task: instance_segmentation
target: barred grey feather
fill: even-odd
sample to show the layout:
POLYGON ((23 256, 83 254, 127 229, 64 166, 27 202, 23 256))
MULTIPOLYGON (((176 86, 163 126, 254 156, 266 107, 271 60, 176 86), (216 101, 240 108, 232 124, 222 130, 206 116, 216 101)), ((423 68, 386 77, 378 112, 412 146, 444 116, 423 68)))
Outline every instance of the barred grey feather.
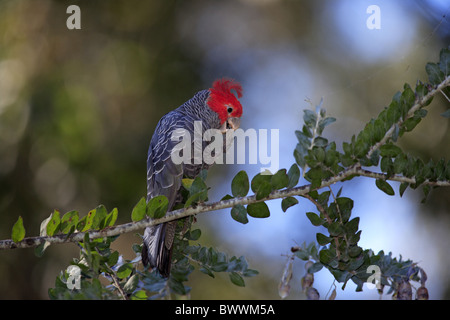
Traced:
MULTIPOLYGON (((157 125, 149 146, 147 162, 147 201, 158 195, 165 195, 169 201, 169 212, 177 202, 183 177, 193 178, 198 175, 203 168, 207 169, 208 165, 204 163, 198 164, 175 164, 171 158, 171 154, 178 141, 171 141, 171 135, 177 129, 185 129, 194 137, 194 121, 202 121, 202 135, 207 129, 220 127, 220 120, 217 114, 208 107, 206 103, 209 93, 208 89, 199 92, 191 99, 176 109, 163 116, 157 125)), ((173 240, 174 238, 176 222, 169 222, 145 229, 143 238, 144 242, 142 253, 142 260, 144 265, 148 265, 152 268, 156 267, 163 277, 168 277, 170 273, 173 240)), ((202 151, 207 143, 202 141, 202 151)), ((194 151, 194 146, 192 146, 192 154, 194 151)))

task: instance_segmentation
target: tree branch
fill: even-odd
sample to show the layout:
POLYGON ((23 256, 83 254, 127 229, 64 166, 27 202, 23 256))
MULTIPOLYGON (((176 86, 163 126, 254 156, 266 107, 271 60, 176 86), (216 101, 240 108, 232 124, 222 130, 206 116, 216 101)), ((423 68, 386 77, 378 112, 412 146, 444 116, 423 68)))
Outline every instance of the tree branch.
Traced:
MULTIPOLYGON (((311 184, 288 189, 276 190, 270 193, 267 197, 257 200, 255 195, 241 197, 205 204, 198 204, 197 206, 180 209, 169 212, 162 218, 158 219, 152 219, 148 218, 135 222, 131 222, 99 230, 94 230, 83 232, 77 232, 69 235, 63 234, 52 236, 44 236, 28 237, 17 243, 9 239, 0 241, 0 249, 30 248, 38 246, 46 241, 52 244, 57 244, 83 241, 85 234, 89 234, 90 239, 109 237, 131 232, 136 232, 147 227, 198 214, 222 209, 231 208, 236 205, 246 205, 253 203, 293 196, 303 196, 312 191, 311 184)), ((352 166, 338 174, 324 181, 318 189, 324 188, 355 176, 364 176, 376 179, 382 179, 409 183, 413 185, 416 181, 414 177, 410 178, 396 175, 392 176, 388 176, 383 173, 378 173, 366 170, 358 166, 352 166)), ((426 180, 422 184, 433 186, 450 186, 450 181, 430 181, 426 180)))
MULTIPOLYGON (((304 196, 311 191, 311 185, 305 185, 288 189, 276 190, 270 193, 267 197, 257 200, 255 195, 230 199, 207 204, 199 204, 194 207, 190 207, 172 211, 167 213, 163 218, 157 219, 153 219, 147 218, 136 222, 132 222, 107 228, 100 230, 94 230, 83 232, 77 232, 70 234, 61 234, 53 236, 46 236, 28 237, 17 243, 10 239, 4 240, 0 240, 0 249, 30 248, 38 246, 45 242, 52 244, 75 242, 81 242, 88 233, 90 239, 109 237, 131 232, 135 232, 144 228, 201 213, 234 207, 236 205, 242 205, 293 196, 304 196)), ((322 182, 319 189, 356 176, 363 176, 372 178, 403 182, 410 184, 415 184, 417 180, 413 177, 407 177, 396 175, 389 176, 383 173, 378 173, 362 169, 359 162, 336 175, 322 182)), ((370 159, 371 155, 391 138, 395 130, 396 125, 400 125, 404 121, 413 116, 416 111, 422 107, 435 95, 441 92, 446 87, 450 85, 450 76, 447 76, 442 82, 420 99, 411 107, 406 117, 392 126, 380 141, 371 147, 367 155, 370 159)), ((432 181, 426 180, 421 184, 432 186, 450 186, 450 181, 432 181)))

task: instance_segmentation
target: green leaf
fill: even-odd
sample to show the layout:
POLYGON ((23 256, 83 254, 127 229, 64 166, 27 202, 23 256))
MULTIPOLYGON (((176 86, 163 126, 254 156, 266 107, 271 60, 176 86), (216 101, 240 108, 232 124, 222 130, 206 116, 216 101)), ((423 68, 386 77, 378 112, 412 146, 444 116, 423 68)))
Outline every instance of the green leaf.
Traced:
POLYGON ((243 197, 247 195, 249 190, 249 179, 247 173, 243 170, 239 172, 238 172, 234 178, 233 178, 231 187, 233 196, 236 197, 243 197))
POLYGON ((185 178, 183 179, 182 180, 182 185, 186 190, 190 190, 192 184, 194 180, 195 179, 185 178))
POLYGON ((211 270, 215 272, 223 272, 227 270, 228 268, 228 263, 226 262, 219 262, 211 266, 211 270))
POLYGON ((321 270, 323 268, 323 264, 319 262, 315 262, 312 266, 308 268, 307 272, 312 274, 317 272, 321 270))
POLYGON ((359 242, 362 231, 361 230, 352 235, 348 237, 348 243, 353 245, 358 243, 359 242))
POLYGON ((154 219, 158 219, 163 217, 166 213, 168 209, 168 200, 166 196, 162 195, 154 197, 147 203, 146 211, 148 216, 154 219))
POLYGON ((60 213, 58 210, 54 210, 54 211, 51 215, 51 217, 47 224, 46 228, 46 232, 48 236, 52 236, 56 233, 58 232, 60 225, 61 220, 60 219, 60 213))
POLYGON ((288 208, 297 204, 298 204, 298 200, 296 198, 292 197, 288 197, 283 199, 281 205, 283 212, 286 212, 288 208))
POLYGON ((147 298, 148 298, 145 290, 140 290, 138 291, 133 293, 131 297, 131 300, 147 300, 147 298))
POLYGON ((204 273, 208 275, 213 278, 215 278, 215 276, 211 269, 204 265, 199 269, 202 273, 204 273))
POLYGON ((318 130, 318 134, 322 134, 323 131, 325 127, 332 123, 336 121, 336 118, 331 117, 327 117, 327 118, 322 119, 319 121, 318 130))
POLYGON ((305 125, 309 127, 310 128, 315 128, 316 126, 317 118, 317 114, 311 110, 305 109, 303 118, 305 125))
POLYGON ((300 171, 297 164, 294 163, 290 168, 287 174, 289 179, 288 188, 291 188, 297 185, 299 180, 300 175, 300 171))
POLYGON ((249 215, 255 218, 266 218, 270 216, 270 212, 268 207, 265 202, 258 202, 256 203, 252 203, 247 206, 247 211, 249 215))
POLYGON ((338 236, 342 234, 343 230, 343 229, 342 225, 338 222, 333 222, 329 225, 328 230, 331 236, 338 236))
POLYGON ((270 182, 272 186, 272 190, 278 190, 287 187, 289 183, 289 178, 287 174, 286 173, 286 169, 280 169, 271 177, 271 181, 270 182))
MULTIPOLYGON (((94 222, 95 214, 96 216, 96 210, 94 209, 90 211, 89 212, 84 218, 84 224, 84 225, 81 231, 83 231, 83 232, 91 229, 94 222)), ((83 220, 83 219, 80 221, 81 223, 83 220)))
MULTIPOLYGON (((316 137, 314 140, 314 146, 319 147, 324 147, 328 145, 328 140, 326 138, 320 137, 316 137)), ((323 160, 323 156, 321 155, 322 158, 319 158, 319 161, 322 162, 323 160)), ((321 153, 323 152, 323 150, 322 148, 318 148, 321 153)))
POLYGON ((322 180, 326 178, 326 176, 324 172, 321 168, 317 167, 317 168, 310 169, 306 174, 305 176, 307 180, 311 182, 311 189, 314 189, 320 187, 322 180))
POLYGON ((358 217, 353 218, 353 219, 346 223, 344 228, 345 228, 347 235, 351 236, 352 235, 356 233, 358 231, 360 218, 358 217))
POLYGON ((408 119, 403 123, 402 128, 407 132, 409 132, 413 130, 421 120, 420 118, 413 117, 408 119))
POLYGON ((272 186, 270 182, 271 180, 271 175, 266 175, 258 174, 252 179, 251 183, 251 187, 252 191, 256 194, 256 199, 259 200, 268 196, 272 191, 272 186))
POLYGON ((319 258, 320 262, 326 265, 330 263, 335 257, 335 255, 328 249, 322 249, 319 253, 319 258))
POLYGON ((293 154, 297 164, 302 168, 304 168, 306 164, 305 157, 307 154, 307 150, 309 150, 300 144, 297 144, 293 154))
POLYGON ((104 227, 109 227, 114 225, 118 217, 118 210, 119 209, 115 208, 106 216, 105 220, 104 227))
POLYGON ((87 218, 87 216, 85 216, 80 219, 79 219, 76 229, 80 231, 82 231, 84 228, 86 224, 87 218))
POLYGON ((108 257, 107 262, 109 266, 113 266, 118 262, 119 256, 119 252, 117 251, 115 251, 111 253, 108 257))
POLYGON ((399 191, 401 197, 402 197, 405 191, 409 185, 408 183, 404 182, 400 184, 399 191))
POLYGON ((236 285, 241 287, 245 287, 245 282, 241 275, 239 273, 235 272, 231 272, 229 275, 231 282, 236 285))
POLYGON ((444 49, 442 49, 440 53, 440 61, 439 63, 440 69, 444 74, 446 76, 450 75, 450 49, 446 48, 444 49))
POLYGON ((94 229, 100 229, 104 227, 105 220, 108 214, 106 209, 104 205, 99 205, 95 210, 96 212, 94 220, 92 227, 94 229))
POLYGON ((316 239, 319 245, 324 246, 331 242, 332 238, 326 236, 321 233, 317 233, 316 235, 316 239))
POLYGON ((429 78, 429 82, 433 85, 437 85, 442 82, 444 78, 444 74, 443 73, 440 69, 438 65, 435 63, 428 63, 425 68, 429 78))
POLYGON ((389 157, 383 157, 380 163, 380 169, 388 175, 388 176, 391 175, 394 169, 394 167, 392 159, 389 157))
POLYGON ((310 221, 314 226, 318 226, 322 225, 325 221, 325 220, 319 217, 316 213, 312 212, 306 212, 306 215, 310 221))
POLYGON ((139 282, 139 278, 137 274, 134 274, 134 275, 130 277, 123 287, 123 290, 127 293, 131 293, 136 289, 139 282))
POLYGON ((307 135, 306 135, 301 131, 297 130, 296 129, 295 134, 299 143, 303 148, 307 149, 309 148, 311 144, 310 140, 307 135))
POLYGON ((195 178, 189 190, 189 195, 192 196, 202 192, 207 191, 208 188, 206 184, 203 179, 199 176, 195 178))
POLYGON ((189 190, 189 197, 186 202, 184 207, 188 207, 195 203, 203 202, 207 200, 208 198, 208 187, 200 176, 199 176, 194 179, 194 180, 189 190))
POLYGON ((380 147, 380 153, 382 157, 389 157, 393 158, 402 153, 402 151, 398 146, 391 144, 385 144, 380 147))
POLYGON ((75 228, 77 224, 79 219, 79 215, 77 211, 70 211, 66 213, 65 213, 61 219, 60 229, 62 233, 67 234, 68 234, 71 229, 75 226, 75 228))
POLYGON ((119 279, 122 279, 126 278, 131 275, 131 273, 133 269, 133 265, 131 263, 127 263, 120 266, 121 267, 117 270, 116 274, 119 279))
POLYGON ((245 269, 247 270, 243 271, 243 276, 247 277, 251 277, 255 276, 259 274, 259 271, 252 269, 245 269))
POLYGON ((353 200, 349 198, 345 197, 340 197, 336 199, 337 206, 338 205, 342 220, 343 223, 347 222, 351 215, 351 212, 353 208, 354 204, 353 200))
POLYGON ((139 221, 143 219, 145 217, 146 213, 147 204, 145 199, 143 196, 139 201, 134 207, 132 211, 131 217, 132 221, 139 221))
POLYGON ((244 224, 248 223, 247 212, 246 208, 242 205, 238 205, 240 204, 236 205, 231 209, 231 215, 233 219, 243 224, 244 224))
POLYGON ((387 181, 381 179, 377 179, 376 181, 376 185, 380 190, 384 192, 388 195, 392 196, 396 194, 395 193, 393 189, 390 185, 390 184, 386 182, 387 181))
POLYGON ((355 258, 359 256, 362 251, 362 248, 358 246, 351 246, 348 251, 348 253, 351 258, 355 258))
POLYGON ((50 246, 50 242, 46 241, 44 241, 44 242, 37 246, 34 250, 34 254, 38 257, 42 257, 47 247, 50 246))
POLYGON ((226 195, 223 197, 222 197, 220 201, 229 200, 229 199, 233 199, 234 197, 228 194, 226 195))
POLYGON ((16 222, 13 226, 11 234, 11 238, 15 243, 19 242, 23 240, 25 236, 25 229, 23 225, 23 220, 21 216, 20 215, 18 219, 16 222))
POLYGON ((199 239, 201 235, 201 231, 200 229, 190 230, 188 237, 187 235, 188 240, 190 240, 195 241, 199 239))
POLYGON ((421 203, 425 203, 431 189, 432 188, 428 185, 424 185, 423 188, 424 197, 421 201, 421 203))

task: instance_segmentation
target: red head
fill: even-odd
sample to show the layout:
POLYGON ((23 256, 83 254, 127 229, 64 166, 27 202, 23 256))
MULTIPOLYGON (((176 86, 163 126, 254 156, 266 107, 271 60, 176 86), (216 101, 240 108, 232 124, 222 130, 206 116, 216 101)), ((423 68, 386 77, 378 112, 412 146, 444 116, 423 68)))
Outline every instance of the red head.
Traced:
POLYGON ((242 106, 238 99, 238 98, 242 97, 242 86, 234 80, 224 78, 214 81, 212 88, 209 89, 210 95, 207 101, 208 106, 214 111, 218 114, 222 125, 230 118, 240 118, 242 115, 242 106), (231 92, 233 90, 235 91, 236 95, 231 92))

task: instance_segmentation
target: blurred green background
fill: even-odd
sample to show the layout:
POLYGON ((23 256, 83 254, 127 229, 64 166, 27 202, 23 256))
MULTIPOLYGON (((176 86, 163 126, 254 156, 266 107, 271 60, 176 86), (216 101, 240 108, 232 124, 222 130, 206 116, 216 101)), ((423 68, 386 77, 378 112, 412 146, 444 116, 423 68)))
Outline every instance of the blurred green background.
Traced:
MULTIPOLYGON (((159 1, 113 0, 108 1, 0 0, 0 239, 10 238, 10 230, 19 215, 23 217, 27 236, 38 235, 40 223, 55 209, 65 212, 76 209, 83 215, 100 204, 119 209, 119 223, 130 221, 131 208, 146 192, 146 153, 151 136, 159 118, 188 99, 197 91, 208 87, 215 78, 229 76, 241 81, 244 88, 242 128, 276 128, 280 130, 280 165, 287 168, 294 162, 295 130, 301 126, 302 110, 318 103, 323 96, 328 114, 338 119, 328 134, 339 142, 347 140, 383 109, 405 81, 413 85, 417 79, 426 80, 424 68, 427 61, 437 61, 440 49, 450 44, 449 4, 444 1, 336 1, 266 0, 214 1, 159 1), (366 8, 373 3, 381 7, 381 30, 368 30, 366 8), (67 8, 72 3, 81 8, 81 31, 66 28, 67 8)), ((449 251, 449 189, 438 189, 432 193, 426 205, 420 205, 421 193, 410 191, 401 199, 388 199, 368 180, 369 187, 359 180, 350 182, 347 195, 355 198, 355 214, 362 216, 364 246, 417 260, 428 273, 430 296, 434 299, 450 298, 449 251), (377 215, 366 210, 377 206, 385 208, 377 215)), ((296 206, 283 215, 276 202, 270 220, 253 220, 244 226, 232 221, 228 211, 198 216, 202 244, 214 246, 233 255, 246 255, 251 266, 262 273, 248 281, 244 289, 233 286, 226 277, 214 279, 197 272, 191 278, 192 298, 278 299, 277 288, 290 246, 314 239, 315 230, 306 220, 303 212, 314 209, 302 201, 303 206, 296 206)), ((51 246, 42 258, 36 258, 32 250, 0 250, 0 299, 47 299, 47 291, 59 273, 79 251, 74 244, 51 246)), ((448 120, 438 116, 449 106, 441 95, 431 105, 429 116, 414 132, 403 139, 401 144, 404 149, 425 159, 450 158, 448 120)), ((259 172, 260 166, 223 165, 210 170, 211 201, 229 192, 232 175, 244 168, 251 176, 259 172)), ((130 245, 141 241, 136 234, 119 237, 114 246, 129 259, 134 258, 130 245)), ((301 264, 296 263, 291 298, 301 298, 300 281, 303 271, 301 264)), ((377 298, 375 291, 356 295, 349 286, 338 298, 377 298)), ((323 298, 333 281, 322 271, 315 278, 325 277, 317 286, 323 298)))

